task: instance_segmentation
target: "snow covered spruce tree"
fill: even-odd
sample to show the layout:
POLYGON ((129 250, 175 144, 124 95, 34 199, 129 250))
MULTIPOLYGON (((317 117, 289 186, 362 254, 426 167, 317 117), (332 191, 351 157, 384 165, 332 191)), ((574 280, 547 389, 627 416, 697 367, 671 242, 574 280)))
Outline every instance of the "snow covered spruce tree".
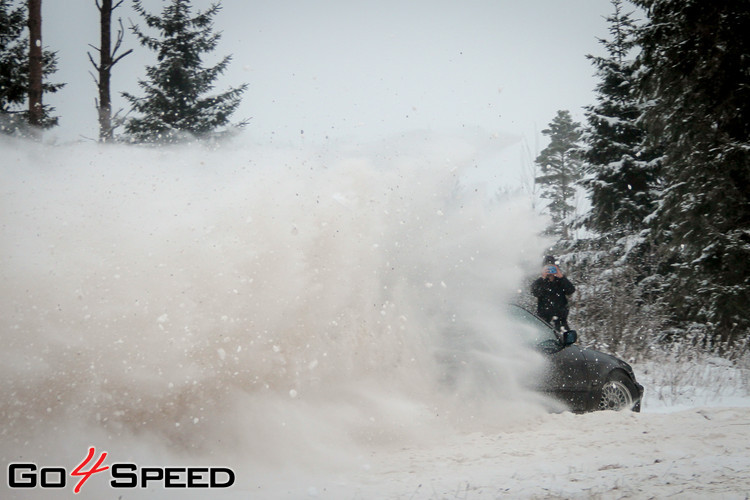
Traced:
MULTIPOLYGON (((0 0, 0 133, 9 134, 21 133, 28 128, 29 119, 28 100, 30 82, 29 73, 29 46, 27 6, 25 1, 0 0)), ((57 71, 57 56, 54 51, 42 50, 42 92, 54 93, 65 85, 46 82, 46 78, 57 71)), ((58 124, 58 117, 53 116, 54 108, 45 104, 42 108, 41 127, 48 128, 58 124)))
MULTIPOLYGON (((128 119, 125 125, 126 136, 131 142, 150 143, 173 143, 195 138, 202 139, 211 138, 226 132, 232 114, 241 102, 241 96, 247 86, 243 85, 218 94, 209 94, 213 89, 215 80, 226 70, 232 56, 226 56, 215 66, 204 68, 201 55, 214 50, 220 37, 220 33, 214 33, 212 20, 220 9, 220 4, 212 4, 209 9, 192 15, 191 0, 169 0, 160 15, 154 15, 147 12, 140 1, 136 0, 133 7, 143 18, 150 29, 158 31, 159 37, 149 36, 136 25, 130 27, 142 45, 157 53, 157 64, 146 68, 148 79, 138 81, 146 96, 138 97, 128 93, 122 93, 139 116, 128 119)), ((234 125, 242 126, 245 122, 234 125)))
POLYGON ((702 329, 708 339, 730 341, 746 337, 750 331, 750 177, 750 57, 750 1, 746 0, 632 0, 646 11, 649 21, 639 35, 642 100, 648 104, 643 118, 650 140, 664 144, 662 174, 665 186, 653 218, 661 246, 668 255, 663 273, 669 284, 670 310, 676 327, 702 329))
POLYGON ((565 110, 559 110, 547 129, 542 130, 543 135, 549 136, 551 143, 536 157, 536 162, 539 166, 541 174, 534 180, 540 187, 540 197, 549 200, 547 208, 553 222, 546 232, 565 239, 569 238, 570 234, 571 219, 575 211, 576 186, 582 175, 582 165, 580 151, 581 130, 579 123, 574 122, 569 111, 565 110))
POLYGON ((634 35, 636 28, 630 14, 622 12, 622 0, 613 0, 614 13, 607 18, 611 39, 600 40, 607 53, 606 57, 587 56, 596 68, 596 72, 599 82, 596 88, 597 104, 586 107, 587 129, 584 137, 587 147, 583 155, 586 178, 582 183, 590 193, 591 209, 584 219, 584 225, 613 242, 623 236, 637 235, 645 226, 644 220, 654 209, 653 191, 657 176, 657 163, 653 158, 654 154, 644 149, 645 132, 637 122, 640 115, 641 106, 636 91, 636 67, 633 60, 629 57, 635 44, 634 35))
POLYGON ((596 334, 595 343, 615 351, 624 343, 630 352, 647 346, 653 331, 660 329, 662 318, 657 294, 652 293, 654 282, 650 279, 653 247, 645 219, 653 210, 658 161, 653 160, 653 151, 644 148, 645 132, 638 124, 641 108, 637 93, 636 67, 632 56, 636 26, 630 14, 623 11, 622 0, 612 0, 613 14, 606 18, 610 37, 599 40, 605 50, 605 56, 588 56, 596 69, 596 104, 586 107, 587 126, 583 138, 586 145, 583 154, 585 176, 581 183, 587 190, 591 206, 579 221, 589 230, 586 238, 576 242, 574 251, 564 256, 572 279, 578 281, 576 319, 596 334))

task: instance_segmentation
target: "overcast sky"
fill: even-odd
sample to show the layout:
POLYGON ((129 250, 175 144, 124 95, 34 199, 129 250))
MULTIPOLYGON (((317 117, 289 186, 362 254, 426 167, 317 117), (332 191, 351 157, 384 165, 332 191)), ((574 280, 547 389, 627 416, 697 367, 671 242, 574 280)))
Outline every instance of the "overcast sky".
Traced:
MULTIPOLYGON (((234 61, 216 84, 219 91, 245 82, 249 85, 235 119, 251 118, 246 134, 257 143, 316 143, 343 140, 356 143, 424 130, 442 133, 470 129, 533 145, 558 109, 569 109, 577 119, 583 120, 582 106, 593 103, 594 69, 584 55, 603 52, 596 38, 606 36, 605 17, 613 11, 609 0, 262 0, 224 0, 214 26, 224 34, 212 59, 231 54, 234 61)), ((93 0, 43 0, 43 44, 58 53, 60 67, 53 80, 68 83, 57 95, 47 95, 45 102, 55 106, 60 117, 59 138, 97 137, 95 104, 96 90, 86 52, 94 52, 89 44, 98 45, 98 13, 93 0)), ((153 54, 136 43, 135 35, 126 30, 123 48, 135 51, 114 67, 112 87, 115 108, 127 106, 118 93, 126 90, 140 95, 136 81, 145 76, 145 65, 153 62, 153 54)), ((145 23, 133 13, 128 0, 115 13, 127 25, 145 23)), ((160 12, 167 0, 143 0, 151 12, 160 12)), ((209 0, 193 0, 194 9, 206 9, 209 0)))

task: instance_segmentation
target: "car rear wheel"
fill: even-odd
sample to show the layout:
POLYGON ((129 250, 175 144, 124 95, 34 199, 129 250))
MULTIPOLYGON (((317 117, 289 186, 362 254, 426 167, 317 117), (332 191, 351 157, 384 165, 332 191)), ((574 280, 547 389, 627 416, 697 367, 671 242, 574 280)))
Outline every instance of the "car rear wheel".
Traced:
POLYGON ((606 383, 602 386, 600 399, 598 406, 598 410, 610 410, 619 411, 627 409, 632 409, 634 406, 634 391, 630 382, 622 374, 613 374, 606 383))

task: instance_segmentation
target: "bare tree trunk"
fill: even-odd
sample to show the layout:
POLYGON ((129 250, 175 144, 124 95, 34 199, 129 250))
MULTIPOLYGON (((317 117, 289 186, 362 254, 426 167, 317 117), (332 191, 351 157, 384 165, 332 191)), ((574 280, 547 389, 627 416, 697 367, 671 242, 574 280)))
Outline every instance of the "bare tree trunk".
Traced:
POLYGON ((113 5, 113 0, 97 0, 96 5, 100 12, 100 48, 92 47, 99 51, 100 56, 98 65, 89 52, 89 59, 98 72, 98 77, 95 77, 99 92, 97 105, 99 121, 99 142, 110 142, 113 138, 114 127, 112 123, 112 113, 110 87, 111 75, 111 69, 117 62, 132 51, 132 48, 116 58, 116 53, 120 47, 123 37, 122 22, 113 48, 111 38, 111 22, 112 12, 123 3, 123 0, 118 1, 113 5))
POLYGON ((100 142, 107 142, 111 141, 113 134, 111 119, 110 72, 112 64, 111 43, 111 26, 112 0, 103 0, 99 8, 100 12, 100 33, 101 37, 99 50, 100 52, 100 62, 98 68, 99 79, 98 77, 99 99, 98 111, 99 117, 99 136, 100 142))
POLYGON ((29 40, 29 124, 36 127, 42 126, 43 116, 42 91, 42 25, 41 8, 42 0, 28 0, 28 6, 29 12, 28 23, 30 35, 29 40))

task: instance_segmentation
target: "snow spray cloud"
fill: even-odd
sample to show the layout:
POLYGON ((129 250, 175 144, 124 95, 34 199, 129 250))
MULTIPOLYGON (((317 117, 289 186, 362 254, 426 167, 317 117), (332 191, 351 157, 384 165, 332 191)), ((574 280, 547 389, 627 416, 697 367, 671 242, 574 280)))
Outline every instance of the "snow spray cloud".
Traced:
POLYGON ((525 369, 537 359, 521 347, 505 324, 504 305, 521 284, 524 260, 538 261, 540 224, 521 203, 489 201, 485 193, 462 185, 462 169, 472 154, 470 143, 440 139, 386 143, 359 151, 284 150, 235 145, 212 151, 196 147, 165 149, 87 145, 52 147, 5 141, 2 169, 0 326, 3 336, 0 414, 4 422, 1 451, 6 462, 21 455, 38 457, 51 441, 79 454, 95 443, 128 456, 212 456, 223 453, 282 463, 316 448, 398 442, 439 426, 464 426, 478 430, 489 421, 497 425, 534 407, 533 398, 518 389, 525 369))

